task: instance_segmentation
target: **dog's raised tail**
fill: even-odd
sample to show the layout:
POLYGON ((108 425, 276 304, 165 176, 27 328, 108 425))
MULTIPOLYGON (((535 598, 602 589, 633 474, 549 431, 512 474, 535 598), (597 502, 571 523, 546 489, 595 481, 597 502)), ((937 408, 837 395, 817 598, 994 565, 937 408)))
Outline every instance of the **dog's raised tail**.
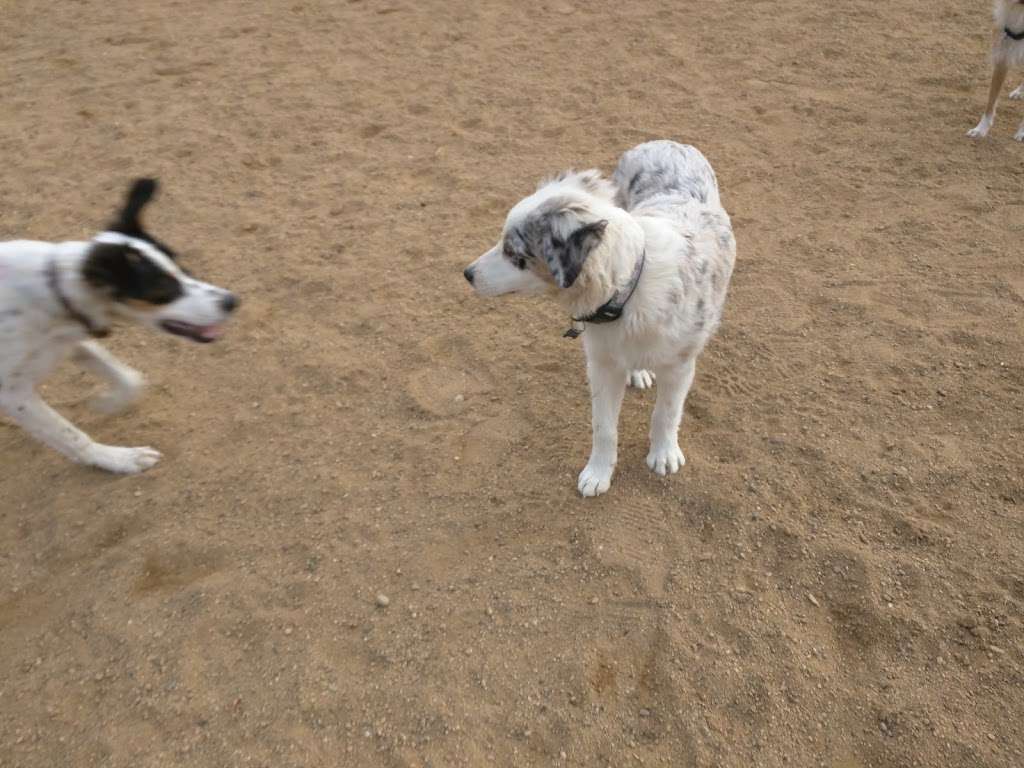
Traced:
POLYGON ((705 204, 719 205, 720 201, 716 177, 710 164, 701 152, 694 147, 667 140, 659 140, 642 144, 624 153, 613 175, 613 181, 618 188, 616 203, 626 210, 631 210, 655 198, 668 196, 693 199, 705 204))

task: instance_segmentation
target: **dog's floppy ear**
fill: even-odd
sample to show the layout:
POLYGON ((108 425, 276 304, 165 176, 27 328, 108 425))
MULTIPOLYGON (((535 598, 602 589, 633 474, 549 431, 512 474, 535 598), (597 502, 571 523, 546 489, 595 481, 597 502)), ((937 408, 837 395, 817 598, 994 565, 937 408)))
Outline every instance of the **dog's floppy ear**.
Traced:
POLYGON ((559 286, 564 289, 573 285, 578 277, 589 254, 601 241, 608 222, 602 219, 582 226, 572 231, 565 240, 559 236, 553 226, 545 235, 542 248, 544 257, 553 276, 559 286))
POLYGON ((154 196, 158 188, 158 181, 153 178, 139 178, 134 181, 124 205, 117 218, 110 228, 110 230, 130 235, 142 232, 140 217, 141 210, 154 196))

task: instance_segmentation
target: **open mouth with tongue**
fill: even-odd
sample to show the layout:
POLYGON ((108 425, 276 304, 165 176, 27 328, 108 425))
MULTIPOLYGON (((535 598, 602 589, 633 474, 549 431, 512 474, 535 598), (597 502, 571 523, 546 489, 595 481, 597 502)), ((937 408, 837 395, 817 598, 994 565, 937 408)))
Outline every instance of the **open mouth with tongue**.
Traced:
POLYGON ((202 326, 174 320, 164 320, 159 324, 162 329, 169 333, 187 338, 200 343, 211 343, 220 337, 223 333, 223 325, 217 324, 202 326))

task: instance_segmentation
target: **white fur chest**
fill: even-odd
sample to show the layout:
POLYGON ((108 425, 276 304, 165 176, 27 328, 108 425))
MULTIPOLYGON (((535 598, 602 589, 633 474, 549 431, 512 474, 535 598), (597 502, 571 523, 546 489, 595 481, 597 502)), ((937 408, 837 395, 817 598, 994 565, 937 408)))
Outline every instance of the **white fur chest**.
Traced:
POLYGON ((653 326, 631 327, 627 321, 603 325, 588 326, 584 338, 584 348, 588 358, 612 361, 618 366, 630 370, 646 369, 655 370, 683 359, 688 351, 698 351, 705 341, 691 333, 687 333, 682 323, 675 323, 670 327, 663 327, 659 330, 653 326))

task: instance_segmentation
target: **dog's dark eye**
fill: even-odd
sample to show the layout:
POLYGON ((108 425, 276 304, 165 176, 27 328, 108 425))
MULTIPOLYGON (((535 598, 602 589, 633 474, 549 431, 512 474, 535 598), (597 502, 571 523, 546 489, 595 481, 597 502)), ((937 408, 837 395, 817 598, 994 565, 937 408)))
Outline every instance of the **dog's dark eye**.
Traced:
POLYGON ((525 270, 527 258, 529 254, 524 255, 519 253, 510 245, 506 243, 503 249, 503 256, 509 261, 519 270, 525 270))

